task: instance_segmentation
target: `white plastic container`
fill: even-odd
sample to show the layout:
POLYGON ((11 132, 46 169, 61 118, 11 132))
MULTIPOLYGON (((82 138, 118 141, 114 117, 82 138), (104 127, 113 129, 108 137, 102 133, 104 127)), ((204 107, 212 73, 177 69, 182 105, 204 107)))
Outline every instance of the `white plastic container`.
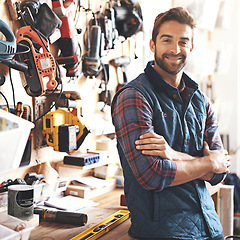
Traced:
POLYGON ((3 240, 28 240, 31 232, 34 228, 32 225, 25 221, 23 221, 17 218, 10 216, 3 212, 0 212, 0 239, 3 240))
POLYGON ((2 225, 0 225, 0 239, 5 240, 7 240, 20 239, 19 234, 13 230, 10 229, 2 225))
POLYGON ((0 175, 10 171, 18 168, 20 164, 22 157, 29 135, 32 128, 34 128, 34 124, 24 119, 0 109, 0 167, 1 165, 0 171, 0 175))

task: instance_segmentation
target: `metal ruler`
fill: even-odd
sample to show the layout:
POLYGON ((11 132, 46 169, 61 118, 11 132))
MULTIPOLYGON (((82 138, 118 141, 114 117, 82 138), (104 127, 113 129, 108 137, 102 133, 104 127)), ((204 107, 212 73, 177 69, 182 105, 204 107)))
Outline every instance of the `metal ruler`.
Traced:
POLYGON ((115 227, 126 220, 130 217, 130 212, 127 210, 119 210, 119 211, 102 221, 88 229, 79 234, 69 240, 90 240, 97 239, 103 235, 108 232, 115 227))

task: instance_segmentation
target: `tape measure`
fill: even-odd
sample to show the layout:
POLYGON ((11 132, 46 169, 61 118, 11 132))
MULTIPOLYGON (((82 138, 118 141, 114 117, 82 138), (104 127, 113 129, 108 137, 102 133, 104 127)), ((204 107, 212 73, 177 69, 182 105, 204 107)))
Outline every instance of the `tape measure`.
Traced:
POLYGON ((119 210, 119 211, 102 221, 88 229, 72 238, 69 240, 91 240, 96 239, 100 237, 111 230, 112 229, 129 218, 130 216, 130 212, 127 210, 119 210))

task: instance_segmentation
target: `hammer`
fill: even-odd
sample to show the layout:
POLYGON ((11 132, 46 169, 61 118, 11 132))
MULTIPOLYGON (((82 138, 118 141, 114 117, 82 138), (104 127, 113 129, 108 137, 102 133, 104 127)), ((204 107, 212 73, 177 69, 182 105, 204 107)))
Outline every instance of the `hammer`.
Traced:
POLYGON ((120 84, 120 82, 117 87, 117 91, 123 87, 128 81, 127 78, 126 69, 127 65, 129 65, 131 61, 130 59, 131 58, 126 56, 122 56, 111 60, 110 61, 109 63, 113 66, 117 68, 118 67, 122 68, 120 69, 122 70, 124 83, 120 84))

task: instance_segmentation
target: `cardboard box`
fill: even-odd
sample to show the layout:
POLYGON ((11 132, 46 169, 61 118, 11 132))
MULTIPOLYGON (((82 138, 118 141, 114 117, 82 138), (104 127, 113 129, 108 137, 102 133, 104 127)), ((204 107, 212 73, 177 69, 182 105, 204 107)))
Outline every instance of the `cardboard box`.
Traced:
POLYGON ((100 195, 104 194, 113 190, 116 186, 116 180, 114 179, 109 179, 106 181, 111 181, 112 184, 99 188, 92 188, 79 185, 69 185, 66 190, 65 193, 65 195, 70 195, 80 197, 86 199, 91 199, 100 195))
POLYGON ((94 169, 94 176, 100 178, 105 179, 109 179, 114 178, 116 172, 118 168, 118 165, 116 164, 107 164, 109 165, 101 166, 99 167, 94 169))

